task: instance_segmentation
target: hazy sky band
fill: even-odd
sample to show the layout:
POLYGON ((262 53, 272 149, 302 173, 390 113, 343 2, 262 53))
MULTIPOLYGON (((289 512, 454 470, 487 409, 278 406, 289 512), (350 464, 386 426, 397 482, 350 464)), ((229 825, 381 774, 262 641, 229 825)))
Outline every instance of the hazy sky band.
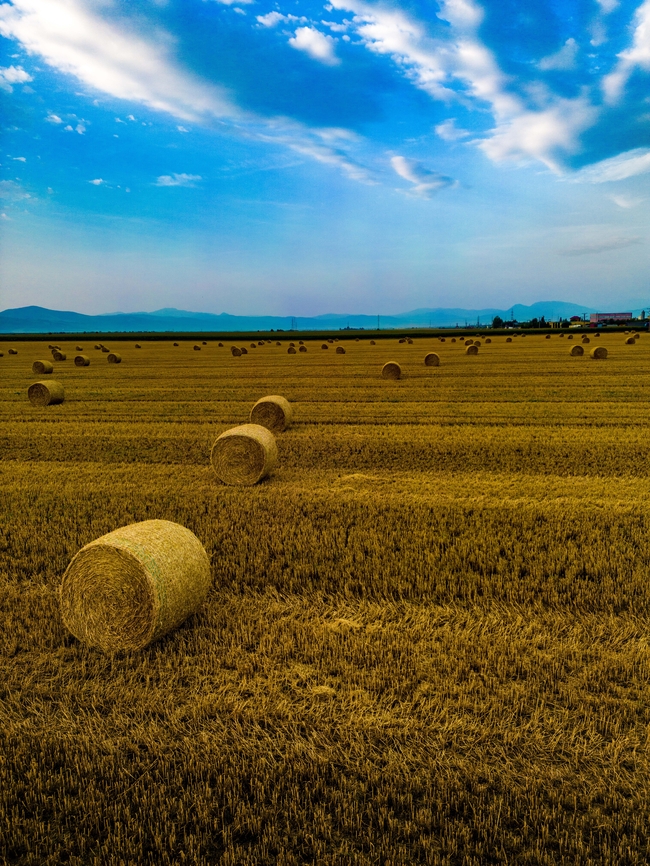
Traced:
POLYGON ((0 4, 2 117, 2 307, 32 303, 91 312, 179 307, 217 312, 309 315, 330 312, 393 312, 419 306, 500 306, 558 297, 586 303, 646 298, 648 293, 646 202, 650 168, 648 73, 650 69, 650 2, 452 2, 390 4, 337 0, 330 4, 154 0, 128 3, 81 0, 20 0, 0 4))

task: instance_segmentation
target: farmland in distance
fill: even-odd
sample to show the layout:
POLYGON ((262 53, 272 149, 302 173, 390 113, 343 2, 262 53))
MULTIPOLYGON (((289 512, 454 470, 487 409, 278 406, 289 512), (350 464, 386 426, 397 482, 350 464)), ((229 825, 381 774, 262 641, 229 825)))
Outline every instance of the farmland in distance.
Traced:
POLYGON ((650 335, 626 346, 622 333, 591 340, 610 351, 605 361, 568 356, 572 342, 555 335, 484 339, 477 357, 467 357, 461 340, 342 339, 323 351, 323 339, 304 339, 308 352, 287 355, 288 336, 253 348, 247 339, 210 340, 196 352, 188 341, 110 341, 123 363, 109 366, 105 354, 83 343, 90 367, 74 367, 76 337, 60 344, 68 359, 53 364, 67 395, 63 404, 37 409, 26 400, 33 360, 50 357, 46 342, 0 344, 0 712, 0 861, 19 864, 326 864, 644 864, 650 860, 650 625, 649 463, 650 453, 650 335), (204 610, 145 651, 107 656, 79 644, 60 623, 56 591, 69 560, 82 545, 121 525, 151 518, 172 519, 195 532, 211 558, 214 585, 204 610), (211 445, 220 432, 247 420, 252 403, 265 394, 283 394, 294 406, 294 425, 277 438, 280 458, 273 476, 253 488, 218 484, 209 463, 211 445), (401 381, 381 380, 381 365, 391 359, 403 366, 401 381), (439 368, 423 366, 428 351, 440 354, 439 368), (247 345, 248 355, 232 358, 232 345, 247 345))

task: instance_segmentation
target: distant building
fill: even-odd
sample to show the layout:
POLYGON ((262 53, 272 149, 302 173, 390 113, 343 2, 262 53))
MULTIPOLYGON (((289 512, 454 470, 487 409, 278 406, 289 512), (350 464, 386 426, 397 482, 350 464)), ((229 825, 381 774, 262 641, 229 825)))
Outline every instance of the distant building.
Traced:
POLYGON ((633 316, 631 312, 617 312, 615 313, 594 313, 590 314, 590 325, 594 326, 599 324, 618 323, 625 323, 631 320, 633 316))

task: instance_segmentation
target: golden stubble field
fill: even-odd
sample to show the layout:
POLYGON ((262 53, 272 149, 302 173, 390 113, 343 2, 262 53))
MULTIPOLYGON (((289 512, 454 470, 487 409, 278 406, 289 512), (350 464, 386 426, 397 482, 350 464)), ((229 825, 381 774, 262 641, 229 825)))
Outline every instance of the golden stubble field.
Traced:
POLYGON ((0 861, 15 864, 89 866, 205 864, 645 864, 650 861, 650 564, 649 523, 650 335, 627 347, 621 334, 599 338, 610 352, 607 361, 568 357, 571 343, 555 334, 484 343, 477 357, 467 357, 461 344, 429 338, 399 345, 396 337, 343 341, 345 356, 307 339, 308 353, 287 356, 288 340, 251 349, 249 340, 211 340, 197 353, 193 341, 107 341, 124 359, 118 366, 78 338, 60 343, 69 359, 54 366, 67 398, 59 407, 35 408, 26 400, 33 360, 51 357, 46 343, 18 342, 0 344, 0 610, 0 861), (78 643, 60 625, 56 591, 69 560, 82 545, 121 525, 150 518, 174 520, 195 531, 211 558, 214 586, 205 609, 167 637, 139 653, 105 656, 78 643), (244 421, 259 396, 284 394, 294 406, 295 424, 278 438, 280 462, 271 478, 251 489, 218 484, 209 464, 210 445, 222 431, 244 421), (388 359, 402 364, 403 380, 383 381, 379 370, 388 359), (74 368, 76 343, 91 357, 89 368, 74 368), (440 368, 424 367, 426 351, 440 354, 440 368), (249 347, 245 357, 231 357, 232 343, 249 347))

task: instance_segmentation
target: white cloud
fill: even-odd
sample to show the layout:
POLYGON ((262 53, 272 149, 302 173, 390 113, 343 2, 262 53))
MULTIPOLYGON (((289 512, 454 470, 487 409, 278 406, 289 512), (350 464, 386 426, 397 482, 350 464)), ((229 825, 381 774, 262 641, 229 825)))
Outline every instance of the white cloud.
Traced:
POLYGON ((58 115, 51 113, 46 117, 46 121, 47 121, 54 124, 62 124, 63 122, 61 118, 58 115))
POLYGON ((627 237, 619 236, 605 238, 583 243, 579 243, 563 249, 558 250, 558 254, 564 256, 578 256, 599 253, 628 247, 632 245, 643 243, 643 239, 638 236, 627 237))
POLYGON ((288 20, 286 16, 276 11, 273 11, 265 15, 256 16, 256 20, 264 27, 275 27, 279 22, 288 20))
POLYGON ((569 37, 561 49, 557 52, 541 59, 538 64, 539 69, 544 71, 551 70, 567 70, 574 69, 576 65, 576 58, 579 49, 575 39, 569 37))
POLYGON ((618 206, 624 209, 628 209, 633 208, 647 200, 643 197, 637 197, 622 195, 612 195, 611 200, 618 206))
POLYGON ((12 65, 5 68, 0 67, 0 89, 10 93, 13 92, 12 84, 23 83, 33 81, 32 76, 27 73, 21 66, 17 67, 12 65))
POLYGON ((238 3, 244 5, 250 4, 256 1, 254 0, 215 0, 220 4, 228 6, 232 6, 234 3, 238 3))
POLYGON ((128 114, 130 115, 127 115, 127 119, 133 122, 135 122, 136 119, 135 118, 132 114, 128 114))
POLYGON ((70 132, 74 131, 72 126, 68 124, 64 127, 64 131, 68 131, 70 132))
POLYGON ((650 148, 638 148, 599 162, 575 173, 570 179, 573 182, 600 183, 624 180, 631 177, 650 172, 650 148))
POLYGON ((470 136, 469 132, 455 126, 455 119, 451 118, 435 126, 435 131, 438 136, 444 140, 449 142, 459 140, 470 136))
POLYGON ((650 70, 650 0, 646 0, 635 11, 636 26, 632 46, 628 49, 618 54, 619 61, 615 69, 603 79, 603 90, 607 103, 616 103, 621 96, 629 78, 636 66, 640 67, 646 70, 650 70))
POLYGON ((97 179, 90 180, 89 183, 96 186, 100 186, 106 182, 101 178, 95 178, 97 179))
POLYGON ((334 47, 335 41, 332 37, 327 35, 312 27, 301 27, 296 29, 294 37, 289 39, 289 44, 296 49, 306 53, 313 58, 327 65, 336 65, 341 62, 334 53, 334 47))
POLYGON ((196 181, 202 181, 202 176, 183 173, 174 173, 171 175, 165 175, 157 177, 155 185, 163 187, 174 187, 179 186, 190 187, 194 186, 196 181))
POLYGON ((12 159, 15 161, 20 161, 24 163, 26 162, 26 158, 23 156, 19 156, 21 157, 13 157, 12 159))
POLYGON ((0 198, 15 202, 18 201, 31 198, 30 194, 25 191, 19 184, 11 180, 2 180, 0 183, 0 198))
POLYGON ((98 5, 85 0, 13 0, 13 4, 0 3, 0 35, 18 40, 29 53, 39 55, 52 67, 64 73, 74 75, 88 86, 115 97, 145 104, 151 108, 167 112, 181 119, 194 121, 205 115, 238 114, 219 89, 180 69, 169 56, 163 38, 150 42, 103 19, 96 11, 98 5))
POLYGON ((84 124, 80 122, 75 126, 75 131, 79 134, 84 134, 86 130, 86 128, 84 124))
POLYGON ((595 0, 601 8, 603 14, 608 14, 618 7, 619 3, 619 0, 595 0))
POLYGON ((188 133, 189 131, 187 128, 181 125, 178 125, 177 128, 178 131, 182 133, 188 133))
POLYGON ((4 213, 0 213, 0 219, 7 221, 11 221, 7 214, 3 212, 4 213))
POLYGON ((413 184, 409 194, 424 198, 430 198, 439 190, 457 185, 455 181, 451 178, 426 168, 420 162, 398 155, 391 158, 391 165, 399 176, 413 184))

